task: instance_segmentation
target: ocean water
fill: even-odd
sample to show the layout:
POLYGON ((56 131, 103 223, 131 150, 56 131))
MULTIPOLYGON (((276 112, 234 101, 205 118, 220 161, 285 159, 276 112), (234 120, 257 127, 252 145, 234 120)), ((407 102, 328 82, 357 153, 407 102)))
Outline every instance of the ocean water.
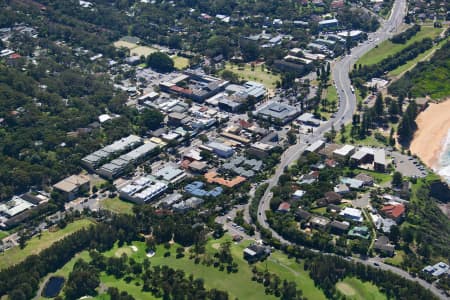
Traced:
POLYGON ((437 167, 436 168, 436 172, 444 178, 445 178, 448 183, 450 183, 450 130, 449 130, 446 138, 443 142, 443 151, 441 152, 437 167))

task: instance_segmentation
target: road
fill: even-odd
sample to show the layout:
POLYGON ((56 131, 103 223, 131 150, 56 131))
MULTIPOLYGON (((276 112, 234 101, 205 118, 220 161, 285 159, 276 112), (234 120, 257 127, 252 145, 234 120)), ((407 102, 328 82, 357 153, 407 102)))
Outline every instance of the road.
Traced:
MULTIPOLYGON (((381 26, 376 32, 368 34, 368 40, 352 49, 351 54, 335 61, 332 65, 332 73, 340 100, 339 103, 339 109, 334 118, 325 123, 314 132, 298 143, 289 147, 282 155, 274 175, 266 181, 269 185, 260 201, 258 208, 258 221, 261 226, 271 231, 272 237, 277 239, 284 244, 291 244, 270 227, 266 219, 266 211, 270 209, 270 200, 272 197, 271 189, 277 184, 280 176, 284 171, 285 167, 294 162, 304 151, 308 145, 323 138, 323 134, 331 129, 332 126, 339 128, 341 124, 346 124, 351 122, 353 113, 356 109, 357 102, 356 97, 352 90, 349 74, 352 66, 360 57, 397 32, 402 24, 406 13, 406 0, 395 0, 389 19, 381 22, 381 26)), ((439 289, 423 280, 413 277, 404 270, 370 259, 366 260, 358 259, 353 259, 364 264, 374 266, 375 261, 378 265, 377 268, 390 271, 409 280, 416 282, 433 293, 440 299, 446 299, 439 289)))

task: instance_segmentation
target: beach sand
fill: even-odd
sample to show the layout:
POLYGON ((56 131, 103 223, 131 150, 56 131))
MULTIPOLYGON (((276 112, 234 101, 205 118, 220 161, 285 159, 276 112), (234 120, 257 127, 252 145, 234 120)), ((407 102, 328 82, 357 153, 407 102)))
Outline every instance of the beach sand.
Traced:
POLYGON ((443 151, 444 143, 450 128, 450 98, 444 102, 437 104, 431 103, 427 109, 419 114, 416 120, 418 127, 410 147, 411 152, 416 155, 429 167, 435 169, 437 165, 441 152, 443 151))

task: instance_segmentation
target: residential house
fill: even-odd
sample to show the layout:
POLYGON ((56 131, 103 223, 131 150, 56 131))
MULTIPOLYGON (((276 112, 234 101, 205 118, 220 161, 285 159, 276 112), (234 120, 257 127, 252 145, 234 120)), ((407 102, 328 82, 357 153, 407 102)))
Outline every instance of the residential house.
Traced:
POLYGON ((330 222, 330 219, 320 216, 313 216, 310 220, 310 224, 312 228, 320 229, 323 230, 327 227, 330 222))
POLYGON ((402 220, 405 214, 405 209, 406 211, 405 205, 400 203, 394 203, 385 205, 381 208, 381 212, 387 217, 394 220, 398 223, 402 220))
POLYGON ((290 208, 291 208, 291 204, 288 202, 282 202, 281 204, 280 202, 279 208, 278 206, 277 212, 281 212, 284 213, 289 212, 290 208))
POLYGON ((329 224, 331 232, 331 233, 340 235, 346 233, 348 230, 350 226, 351 225, 347 222, 346 221, 342 222, 335 220, 329 224))
POLYGON ((370 235, 369 228, 366 226, 355 226, 349 231, 348 236, 352 237, 356 237, 365 239, 369 239, 370 235))
POLYGON ((358 209, 349 207, 345 207, 339 214, 341 216, 346 219, 350 221, 358 222, 362 222, 363 220, 362 211, 358 209))
POLYGON ((389 256, 393 256, 394 254, 395 249, 395 245, 391 244, 388 237, 384 236, 381 236, 376 239, 376 240, 373 247, 374 247, 374 249, 383 254, 389 256))
POLYGON ((374 180, 373 177, 364 173, 357 174, 354 178, 358 180, 362 181, 364 186, 372 186, 374 184, 374 180))

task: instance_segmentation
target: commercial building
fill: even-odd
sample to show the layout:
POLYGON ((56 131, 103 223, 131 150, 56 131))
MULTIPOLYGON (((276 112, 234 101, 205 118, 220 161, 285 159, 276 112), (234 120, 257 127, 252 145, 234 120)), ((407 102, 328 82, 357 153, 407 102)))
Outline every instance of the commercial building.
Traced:
POLYGON ((372 163, 374 159, 374 149, 367 147, 361 147, 351 156, 351 160, 355 163, 357 164, 361 164, 372 163))
POLYGON ((319 22, 318 21, 319 29, 327 29, 337 27, 339 23, 337 19, 333 18, 334 19, 324 20, 323 20, 319 22))
POLYGON ((351 145, 344 145, 344 146, 340 148, 333 151, 333 156, 336 158, 341 159, 345 159, 349 157, 354 153, 355 149, 355 147, 351 145))
POLYGON ((304 150, 307 152, 313 152, 315 153, 322 149, 325 145, 325 142, 321 140, 318 140, 310 145, 304 150))
POLYGON ((113 143, 86 156, 82 160, 82 162, 88 169, 93 170, 99 166, 103 163, 109 160, 113 155, 117 155, 126 151, 133 149, 142 144, 142 140, 140 137, 133 135, 118 140, 113 143))
POLYGON ((173 184, 180 182, 186 178, 187 174, 181 169, 176 165, 172 164, 167 164, 152 174, 157 178, 162 179, 173 184))
POLYGON ((183 75, 181 75, 169 81, 164 82, 160 83, 160 87, 162 91, 179 95, 193 100, 198 102, 202 102, 211 97, 215 95, 221 91, 223 91, 228 82, 218 78, 211 76, 207 75, 199 70, 186 70, 183 75))
POLYGON ((192 197, 188 199, 175 204, 172 206, 173 210, 178 212, 183 213, 187 211, 198 207, 205 202, 204 201, 204 200, 200 198, 196 197, 192 197))
POLYGON ((121 175, 130 167, 141 162, 145 161, 148 157, 158 152, 159 146, 158 144, 152 142, 148 142, 135 149, 115 159, 110 162, 103 165, 95 171, 100 175, 104 177, 109 179, 113 179, 121 175))
POLYGON ((260 142, 256 142, 252 144, 251 144, 247 151, 251 154, 256 156, 257 157, 262 159, 263 158, 267 157, 275 147, 273 144, 266 143, 260 142))
POLYGON ((254 113, 257 117, 268 121, 277 124, 285 124, 293 120, 300 112, 298 109, 292 106, 285 104, 271 101, 264 105, 260 108, 254 113))
POLYGON ((140 204, 148 203, 156 197, 162 194, 168 187, 167 183, 157 180, 151 176, 145 176, 137 178, 130 183, 120 189, 119 192, 120 197, 124 199, 135 203, 140 204))
POLYGON ((387 167, 386 156, 385 150, 383 149, 377 149, 374 154, 374 170, 380 172, 385 172, 387 167))
POLYGON ((316 126, 320 126, 321 123, 319 119, 315 118, 313 114, 309 113, 304 113, 298 117, 297 120, 300 123, 304 125, 313 126, 318 127, 316 126))
POLYGON ((57 190, 62 193, 66 201, 70 201, 74 199, 82 193, 89 191, 90 187, 90 181, 88 176, 82 175, 73 175, 66 178, 53 185, 53 188, 57 190))
POLYGON ((194 196, 201 197, 216 197, 222 194, 223 190, 222 187, 216 187, 211 190, 208 191, 204 189, 205 184, 199 181, 195 181, 185 186, 184 189, 186 192, 194 196))
POLYGON ((218 142, 212 142, 206 145, 216 154, 221 157, 226 158, 231 157, 234 153, 234 152, 233 148, 222 143, 218 142))

